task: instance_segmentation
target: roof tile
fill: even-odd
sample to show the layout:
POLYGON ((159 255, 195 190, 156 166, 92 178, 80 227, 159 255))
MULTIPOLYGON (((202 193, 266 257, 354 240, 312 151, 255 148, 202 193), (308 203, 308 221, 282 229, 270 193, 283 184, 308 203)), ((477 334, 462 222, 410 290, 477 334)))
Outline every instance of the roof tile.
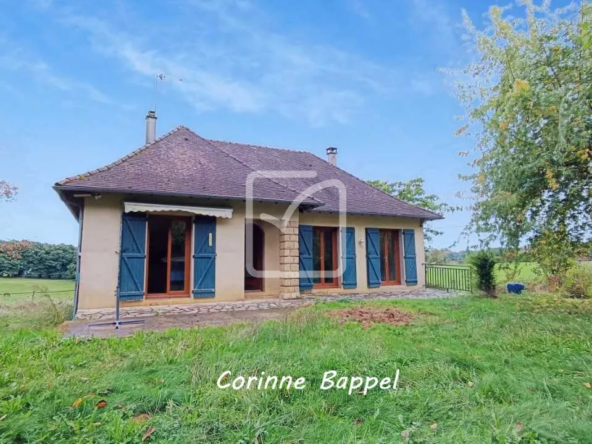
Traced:
POLYGON ((304 190, 323 181, 338 179, 345 185, 347 212, 351 214, 369 214, 430 219, 440 219, 440 215, 404 202, 377 189, 343 170, 308 152, 288 150, 204 139, 186 127, 181 126, 124 157, 104 167, 55 183, 58 189, 82 189, 106 192, 113 191, 144 192, 227 198, 245 198, 247 177, 255 171, 316 171, 316 178, 261 178, 254 181, 254 195, 257 200, 292 201, 305 192, 304 203, 317 207, 311 211, 320 212, 339 212, 339 193, 336 187, 323 188, 312 195, 304 190))

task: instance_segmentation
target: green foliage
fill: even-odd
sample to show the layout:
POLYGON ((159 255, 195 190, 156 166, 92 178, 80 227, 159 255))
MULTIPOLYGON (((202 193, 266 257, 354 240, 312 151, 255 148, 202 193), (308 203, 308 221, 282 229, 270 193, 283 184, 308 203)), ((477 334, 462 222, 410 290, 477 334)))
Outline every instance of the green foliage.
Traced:
MULTIPOLYGON (((451 213, 460 209, 460 207, 450 205, 441 201, 437 195, 433 194, 427 194, 424 188, 424 178, 417 178, 406 182, 399 181, 393 182, 389 182, 381 180, 369 180, 367 183, 382 191, 395 197, 405 202, 412 204, 439 214, 451 213)), ((442 232, 432 228, 429 222, 424 225, 424 237, 428 245, 434 237, 442 234, 442 232)))
POLYGON ((591 381, 585 369, 592 368, 592 354, 584 352, 589 349, 592 300, 522 296, 518 298, 502 295, 499 300, 466 297, 434 300, 383 301, 374 303, 346 302, 318 304, 281 321, 145 333, 117 339, 65 339, 55 329, 7 329, 3 324, 0 339, 0 419, 0 442, 109 443, 141 443, 142 436, 153 426, 156 430, 146 443, 233 443, 265 439, 265 443, 399 443, 586 443, 592 435, 592 396, 584 384, 591 381), (326 310, 362 307, 395 308, 419 314, 411 325, 398 327, 378 325, 366 329, 355 323, 341 324, 322 315, 326 310), (334 369, 341 375, 388 377, 400 368, 399 388, 396 392, 374 390, 365 395, 319 390, 322 373, 334 369), (236 376, 287 375, 307 377, 305 390, 221 390, 216 385, 217 378, 228 369, 236 376), (105 408, 96 408, 100 400, 106 400, 105 408))
POLYGON ((429 249, 426 253, 426 263, 431 264, 445 265, 450 263, 450 251, 445 249, 429 249))
POLYGON ((562 292, 566 295, 570 297, 583 299, 592 297, 592 270, 588 267, 586 267, 579 265, 574 267, 567 272, 565 280, 562 286, 562 292))
POLYGON ((35 278, 60 279, 73 279, 75 276, 75 268, 77 251, 74 246, 63 244, 48 244, 25 241, 0 241, 0 276, 8 277, 23 276, 35 278))
POLYGON ((517 251, 521 244, 526 244, 546 275, 555 276, 560 281, 579 254, 588 249, 592 227, 592 96, 590 88, 592 81, 592 5, 587 2, 552 11, 546 1, 540 8, 530 0, 520 0, 525 19, 516 19, 517 11, 512 8, 511 15, 497 5, 489 9, 490 26, 483 31, 477 30, 469 18, 465 17, 466 28, 479 59, 464 70, 462 80, 457 86, 459 98, 468 107, 467 124, 457 132, 478 139, 471 164, 476 170, 474 174, 463 177, 471 182, 474 201, 473 227, 488 242, 497 239, 507 248, 517 251))
POLYGON ((522 262, 515 260, 513 261, 505 261, 498 264, 497 270, 502 272, 504 276, 504 282, 511 282, 516 281, 526 263, 527 262, 522 262))
POLYGON ((18 189, 16 186, 12 185, 5 181, 1 180, 0 181, 0 201, 5 200, 12 200, 16 195, 18 191, 18 189))
POLYGON ((488 296, 491 297, 496 297, 496 280, 495 275, 496 263, 494 255, 490 252, 482 250, 478 252, 470 257, 470 262, 475 271, 477 283, 477 288, 488 296))

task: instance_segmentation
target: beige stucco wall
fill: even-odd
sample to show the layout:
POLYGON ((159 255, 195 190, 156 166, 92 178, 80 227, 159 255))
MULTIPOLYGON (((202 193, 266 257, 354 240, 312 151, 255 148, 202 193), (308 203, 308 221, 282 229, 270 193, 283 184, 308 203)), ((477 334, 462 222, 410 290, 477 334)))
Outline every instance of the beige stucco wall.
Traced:
POLYGON ((242 205, 235 204, 232 205, 234 209, 232 218, 228 219, 217 218, 216 227, 216 259, 215 288, 215 301, 232 301, 244 299, 244 278, 245 262, 244 253, 245 231, 245 213, 242 205))
MULTIPOLYGON (((356 248, 357 288, 350 292, 361 291, 380 291, 380 289, 370 289, 367 285, 367 276, 366 255, 365 232, 365 228, 394 229, 415 229, 415 234, 418 286, 425 286, 425 274, 423 270, 423 265, 425 262, 425 255, 423 233, 419 219, 400 218, 396 218, 377 216, 368 216, 350 215, 346 217, 346 226, 355 228, 356 248)), ((339 216, 334 214, 301 213, 300 216, 300 224, 318 226, 326 226, 337 227, 339 223, 339 216)), ((335 288, 330 290, 323 290, 320 292, 336 292, 335 288)), ((403 278, 403 285, 394 287, 405 287, 403 278)), ((340 241, 338 249, 342 246, 340 241)), ((401 248, 401 256, 403 253, 403 248, 401 248)), ((402 265, 403 274, 404 272, 404 266, 402 265)), ((380 287, 383 289, 391 287, 380 287)), ((338 256, 341 257, 340 250, 338 256)), ((319 292, 316 288, 314 292, 319 292)), ((345 291, 341 288, 340 292, 345 291)))
MULTIPOLYGON (((122 195, 103 195, 102 199, 87 198, 85 202, 81 256, 79 309, 85 309, 114 307, 118 275, 122 207, 126 197, 122 195)), ((215 279, 216 291, 214 299, 174 298, 152 299, 137 302, 127 302, 125 306, 192 303, 241 300, 245 297, 244 286, 244 270, 245 206, 244 202, 218 202, 181 199, 175 199, 176 204, 215 206, 220 205, 233 208, 233 215, 231 219, 218 218, 216 233, 216 275, 215 279)), ((265 269, 278 268, 279 260, 279 230, 268 222, 258 221, 264 229, 265 237, 265 269)), ((262 212, 278 217, 282 215, 286 207, 273 204, 254 204, 254 214, 258 217, 262 212)), ((265 279, 263 296, 279 294, 280 289, 279 277, 265 279)), ((161 198, 142 199, 146 202, 167 203, 171 199, 161 198)), ((297 212, 293 218, 299 217, 297 212)))
POLYGON ((81 260, 80 265, 79 309, 114 307, 118 275, 121 222, 121 198, 117 196, 104 196, 100 199, 87 198, 84 205, 81 260))
MULTIPOLYGON (((263 221, 255 221, 263 229, 264 233, 264 270, 278 269, 279 260, 280 242, 280 232, 278 228, 267 222, 263 221)), ((269 277, 264 279, 263 287, 263 295, 277 295, 280 291, 280 281, 279 277, 269 277)), ((254 293, 253 296, 257 296, 254 293)))
MULTIPOLYGON (((122 195, 103 195, 102 199, 86 198, 84 210, 80 278, 79 309, 114 307, 118 275, 122 204, 127 198, 122 195)), ((213 206, 220 205, 233 208, 233 217, 229 219, 217 218, 216 243, 216 291, 214 299, 173 298, 169 299, 153 299, 124 304, 129 305, 150 305, 242 300, 245 296, 244 287, 245 202, 221 202, 175 199, 174 203, 180 204, 213 206)), ((411 228, 415 230, 418 273, 418 286, 424 286, 423 264, 424 260, 423 232, 418 219, 356 216, 348 216, 346 225, 355 227, 357 254, 357 288, 349 291, 378 291, 367 287, 365 240, 365 227, 398 229, 411 228)), ((264 264, 266 270, 279 270, 280 256, 280 231, 268 222, 255 220, 264 228, 265 238, 264 264)), ((301 224, 324 226, 338 226, 338 215, 295 212, 291 218, 301 224)), ((255 218, 259 219, 261 212, 280 218, 287 207, 282 205, 266 204, 255 204, 255 218)), ((281 289, 279 276, 264 279, 264 291, 258 294, 262 296, 278 295, 281 289)), ((166 203, 172 201, 163 197, 142 200, 146 202, 166 203)), ((342 289, 333 289, 326 292, 345 291, 342 289)), ((256 297, 258 293, 248 293, 256 297)))

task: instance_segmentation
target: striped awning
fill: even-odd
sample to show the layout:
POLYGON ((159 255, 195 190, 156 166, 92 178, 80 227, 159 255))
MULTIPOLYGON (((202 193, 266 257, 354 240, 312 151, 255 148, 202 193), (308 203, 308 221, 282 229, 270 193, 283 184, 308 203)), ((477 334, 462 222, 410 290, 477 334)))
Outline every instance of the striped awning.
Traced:
POLYGON ((232 208, 220 208, 196 206, 170 205, 148 203, 124 202, 124 213, 141 212, 170 212, 191 214, 223 218, 231 218, 233 210, 232 208))

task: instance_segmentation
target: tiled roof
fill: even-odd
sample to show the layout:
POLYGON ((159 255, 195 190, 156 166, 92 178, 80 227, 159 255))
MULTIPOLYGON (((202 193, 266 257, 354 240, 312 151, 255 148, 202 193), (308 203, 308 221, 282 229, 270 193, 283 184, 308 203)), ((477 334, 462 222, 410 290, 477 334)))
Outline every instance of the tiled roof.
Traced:
MULTIPOLYGON (((247 176, 256 171, 315 171, 317 176, 313 178, 257 178, 254 183, 254 197, 258 200, 291 202, 310 186, 324 181, 337 179, 345 185, 346 193, 347 212, 351 214, 370 214, 428 219, 440 219, 440 215, 406 203, 380 191, 341 169, 310 153, 204 139, 183 125, 115 162, 102 168, 55 183, 57 189, 90 191, 164 194, 239 199, 245 199, 247 176)), ((307 194, 303 203, 316 212, 335 212, 339 210, 339 195, 336 187, 322 189, 311 195, 307 194)))

